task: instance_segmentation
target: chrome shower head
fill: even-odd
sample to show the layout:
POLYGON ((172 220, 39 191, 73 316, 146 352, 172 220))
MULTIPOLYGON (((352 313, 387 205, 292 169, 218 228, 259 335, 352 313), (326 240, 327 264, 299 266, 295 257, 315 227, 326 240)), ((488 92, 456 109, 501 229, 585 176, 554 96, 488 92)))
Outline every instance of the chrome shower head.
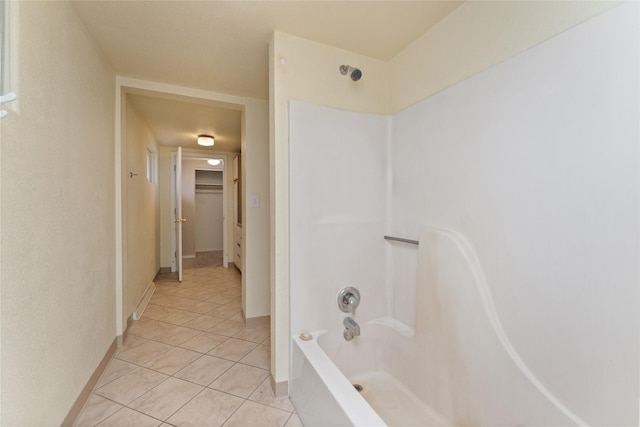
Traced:
POLYGON ((362 75, 362 74, 361 70, 355 67, 353 67, 349 65, 341 65, 339 68, 341 74, 344 75, 350 74, 350 78, 354 81, 357 81, 361 79, 362 75))

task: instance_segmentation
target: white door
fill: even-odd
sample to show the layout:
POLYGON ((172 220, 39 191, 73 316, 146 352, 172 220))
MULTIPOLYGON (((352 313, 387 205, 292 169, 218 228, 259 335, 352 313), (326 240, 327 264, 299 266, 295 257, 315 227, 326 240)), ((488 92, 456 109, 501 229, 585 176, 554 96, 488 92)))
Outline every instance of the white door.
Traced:
POLYGON ((176 228, 176 258, 179 281, 181 282, 183 277, 182 246, 182 224, 187 220, 182 217, 182 154, 181 147, 178 147, 178 152, 177 152, 175 169, 176 173, 176 177, 175 182, 176 186, 175 190, 176 198, 175 202, 176 204, 174 221, 176 228))

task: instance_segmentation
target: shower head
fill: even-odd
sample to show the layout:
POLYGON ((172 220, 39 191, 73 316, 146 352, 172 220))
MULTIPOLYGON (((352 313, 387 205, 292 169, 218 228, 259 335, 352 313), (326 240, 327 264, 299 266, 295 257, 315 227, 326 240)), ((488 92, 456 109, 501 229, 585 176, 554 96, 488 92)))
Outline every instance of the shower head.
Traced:
POLYGON ((344 75, 350 74, 350 78, 354 81, 358 81, 362 77, 362 73, 360 69, 353 67, 349 65, 341 65, 339 68, 341 74, 344 75))

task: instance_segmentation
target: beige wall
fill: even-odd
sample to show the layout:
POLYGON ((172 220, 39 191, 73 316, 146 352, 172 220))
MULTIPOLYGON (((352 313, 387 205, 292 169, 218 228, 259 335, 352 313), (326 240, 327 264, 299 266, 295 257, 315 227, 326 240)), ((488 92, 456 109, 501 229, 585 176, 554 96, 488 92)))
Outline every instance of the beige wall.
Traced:
POLYGON ((578 1, 574 2, 560 1, 485 1, 479 2, 471 1, 463 4, 438 24, 405 49, 390 61, 390 112, 396 113, 481 71, 505 60, 537 44, 619 4, 614 1, 578 1))
POLYGON ((611 2, 466 2, 389 62, 384 62, 278 32, 274 33, 270 45, 270 117, 271 223, 272 373, 276 382, 287 382, 289 365, 289 241, 288 102, 294 100, 358 112, 385 114, 395 113, 456 83, 584 21, 616 5, 611 2), (356 84, 339 74, 338 67, 344 63, 361 68, 364 77, 356 84))
POLYGON ((1 231, 2 363, 1 367, 2 425, 60 425, 74 402, 115 338, 114 180, 114 76, 67 2, 12 2, 11 7, 19 7, 18 26, 19 114, 13 112, 1 120, 1 231))
POLYGON ((271 65, 270 86, 271 132, 270 136, 271 200, 271 246, 272 350, 271 364, 274 380, 279 383, 288 380, 289 360, 288 356, 289 330, 289 228, 288 123, 288 100, 298 100, 348 110, 384 114, 388 112, 388 66, 385 62, 281 33, 275 33, 270 45, 270 61, 271 65), (339 73, 339 67, 342 63, 362 68, 363 76, 360 81, 354 82, 339 73))
POLYGON ((158 187, 157 183, 148 181, 146 177, 146 164, 147 148, 156 154, 158 150, 157 143, 149 128, 128 102, 126 108, 126 165, 124 185, 126 194, 126 219, 125 223, 126 243, 126 262, 124 267, 126 272, 126 285, 123 290, 125 301, 125 314, 128 319, 140 302, 147 288, 153 280, 159 268, 159 232, 158 227, 159 208, 158 187), (128 172, 132 172, 138 176, 129 177, 128 172))
POLYGON ((270 258, 269 221, 270 215, 269 178, 269 117, 267 101, 247 98, 245 106, 242 148, 243 153, 242 162, 242 206, 244 242, 243 251, 244 267, 242 280, 243 288, 243 310, 246 318, 250 319, 270 315, 270 258), (252 207, 250 198, 253 196, 259 197, 260 207, 252 207))

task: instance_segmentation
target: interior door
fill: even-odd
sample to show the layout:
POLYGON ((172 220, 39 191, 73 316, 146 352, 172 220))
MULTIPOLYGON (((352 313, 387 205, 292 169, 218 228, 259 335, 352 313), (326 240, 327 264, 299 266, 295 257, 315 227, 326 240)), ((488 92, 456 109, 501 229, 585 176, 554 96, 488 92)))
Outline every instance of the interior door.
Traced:
POLYGON ((176 261, 179 281, 182 282, 183 274, 182 249, 182 224, 187 220, 182 217, 182 151, 179 146, 176 158, 176 180, 175 178, 176 187, 175 191, 176 197, 176 205, 174 222, 176 227, 176 261))

